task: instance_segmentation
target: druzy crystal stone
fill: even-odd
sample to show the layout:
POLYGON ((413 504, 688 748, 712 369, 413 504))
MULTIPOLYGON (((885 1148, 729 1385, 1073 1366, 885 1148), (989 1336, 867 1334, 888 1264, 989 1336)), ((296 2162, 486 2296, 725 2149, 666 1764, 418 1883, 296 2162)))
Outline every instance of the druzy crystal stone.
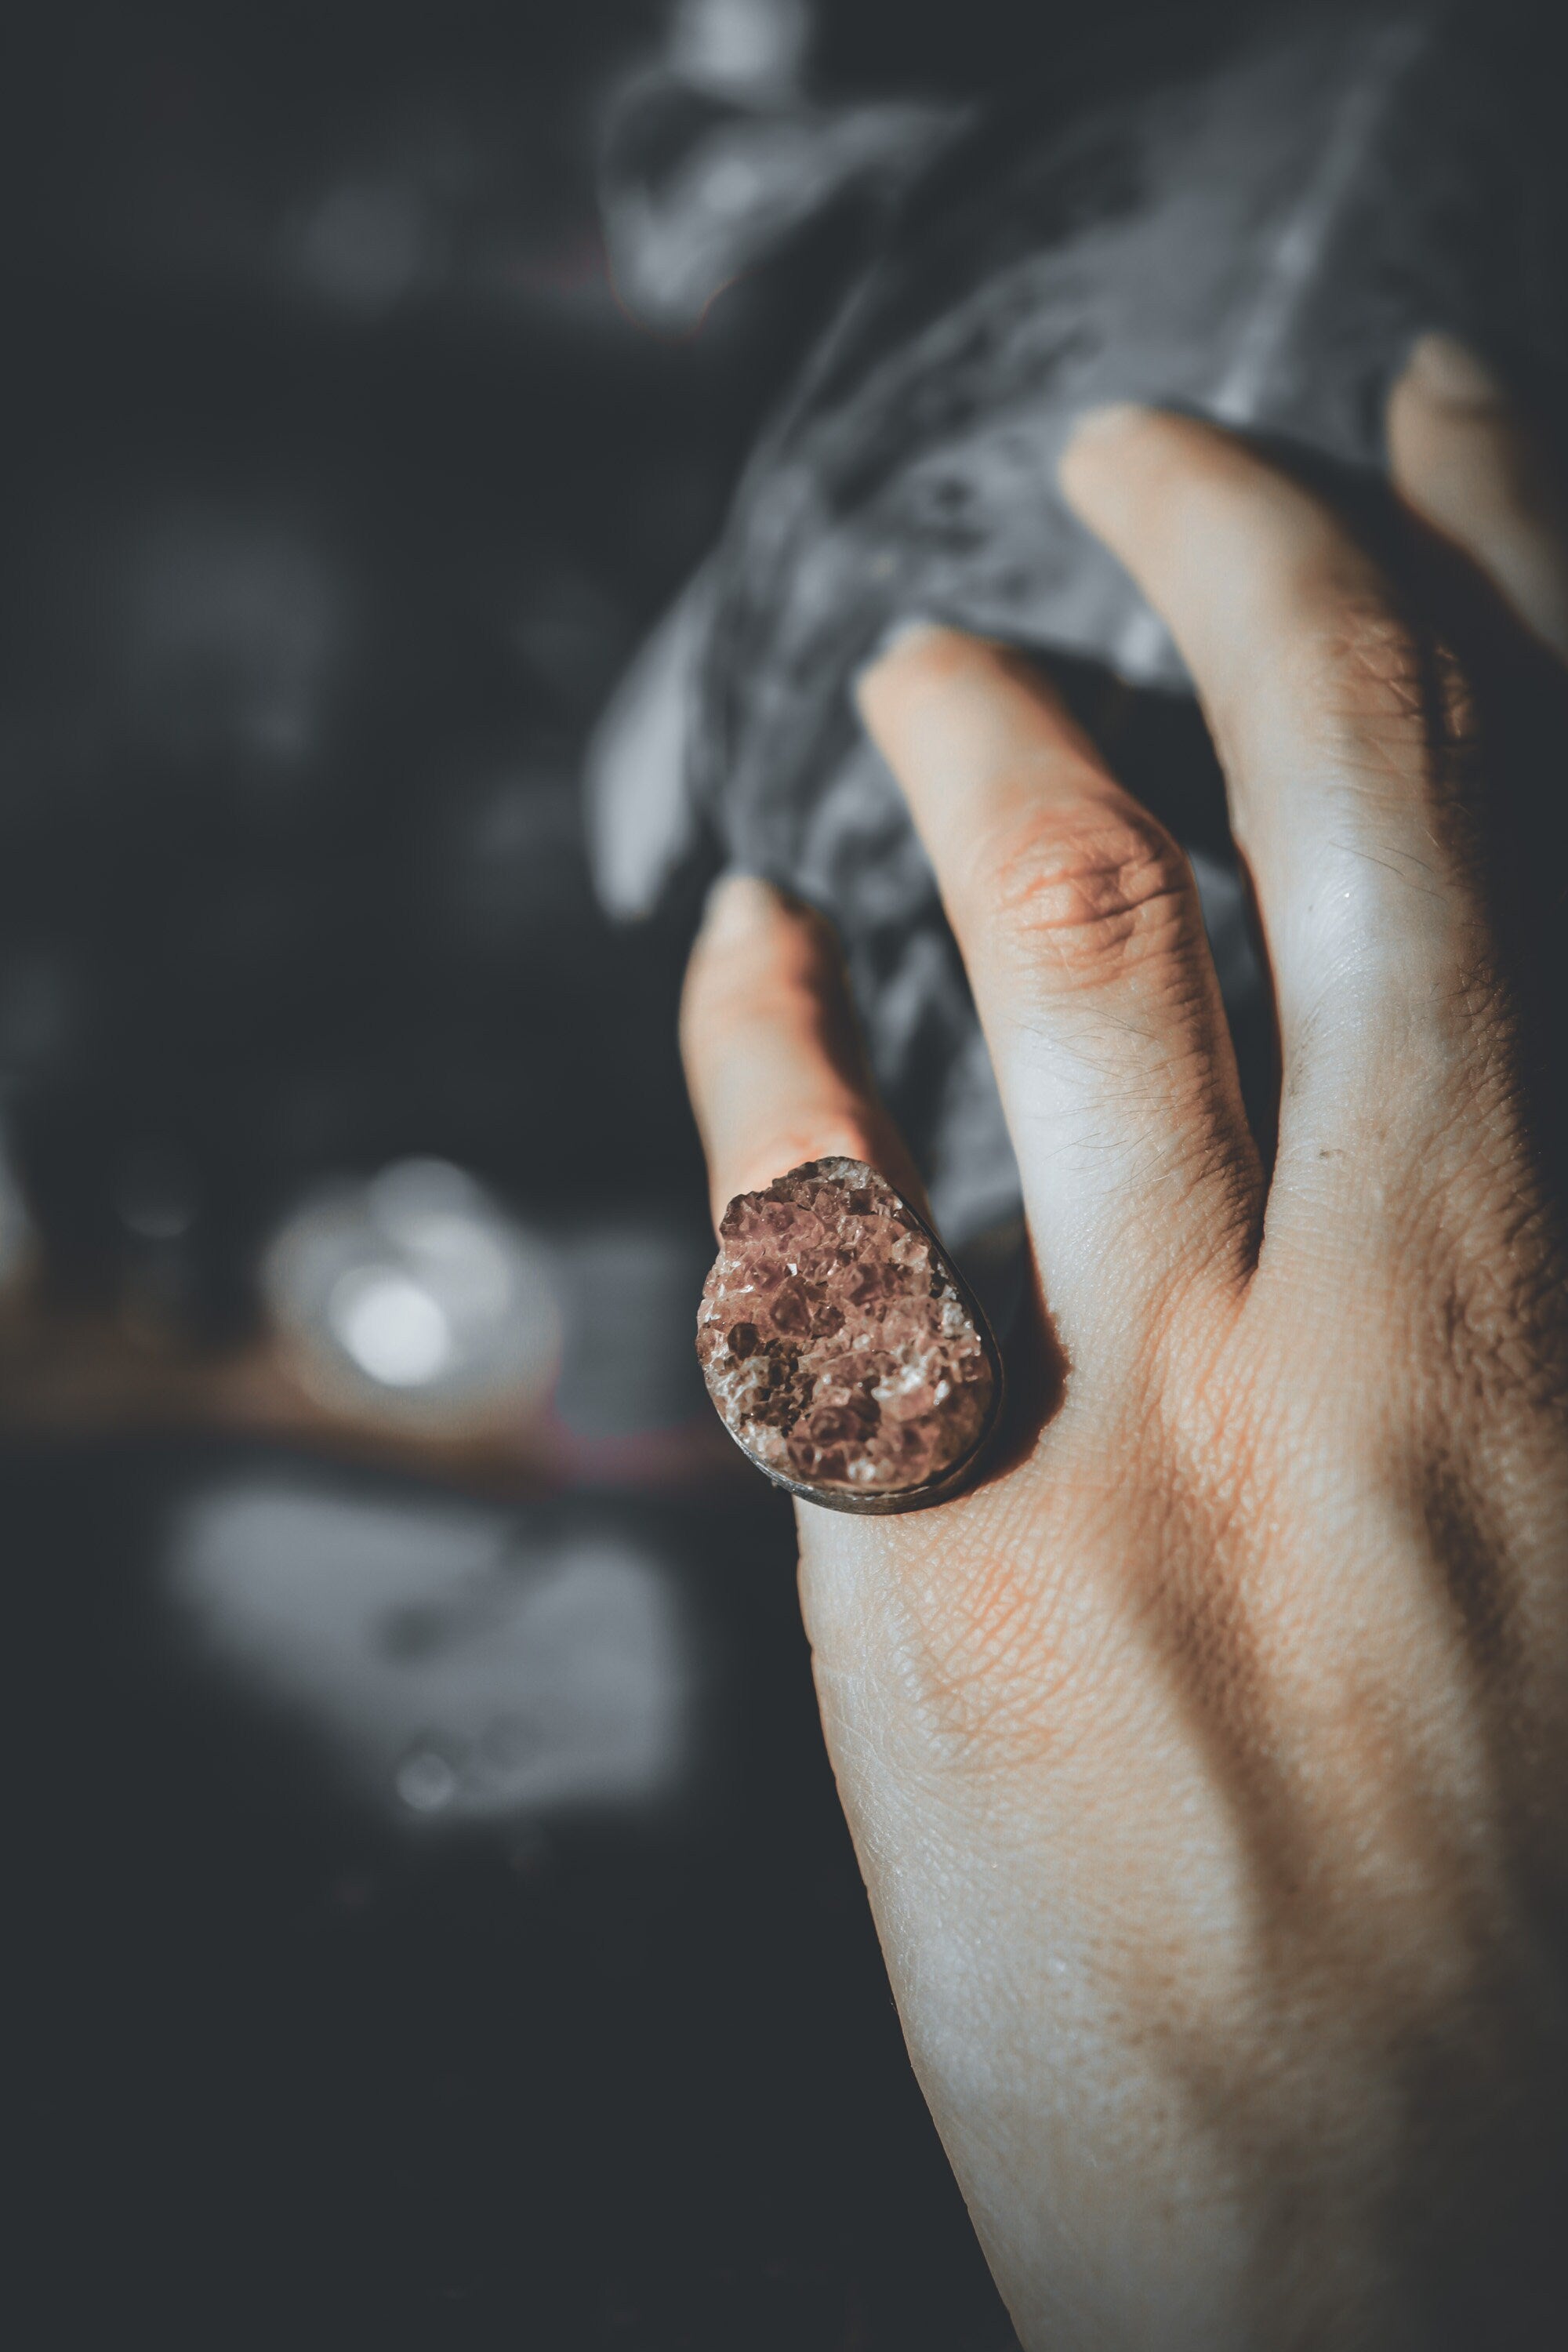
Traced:
POLYGON ((731 1201, 720 1227, 721 1251, 702 1293, 697 1348, 710 1393, 730 1433, 755 1463, 776 1478, 850 1507, 890 1506, 957 1473, 989 1431, 998 1391, 993 1348, 938 1245, 896 1191, 864 1162, 837 1158, 805 1164, 761 1191, 731 1201))

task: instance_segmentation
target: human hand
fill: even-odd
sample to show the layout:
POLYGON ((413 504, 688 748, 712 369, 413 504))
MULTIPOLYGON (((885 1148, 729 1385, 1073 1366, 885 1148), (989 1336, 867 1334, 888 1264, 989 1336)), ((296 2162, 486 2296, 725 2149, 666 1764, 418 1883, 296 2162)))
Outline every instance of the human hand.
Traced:
MULTIPOLYGON (((826 1734, 914 2063, 999 2282, 1028 2347, 1394 2347, 1550 2340, 1526 2301, 1563 2083, 1568 1747, 1568 1336, 1560 1203, 1538 1129, 1519 907, 1504 862, 1517 704, 1568 646, 1568 553, 1542 516, 1528 436, 1456 346, 1431 341, 1394 391, 1389 444, 1413 557, 1397 587, 1321 501, 1222 431, 1167 414, 1119 409, 1085 422, 1064 461, 1065 490, 1164 614, 1193 672, 1225 769, 1274 984, 1283 1066, 1277 1154, 1267 1171, 1251 1139, 1187 862, 1016 657, 940 628, 907 634, 862 679, 862 713, 907 794, 970 972, 1020 1164, 1042 1305, 1030 1425, 968 1494, 929 1512, 874 1520, 800 1509, 802 1591, 826 1734)), ((843 1153, 911 1181, 853 1054, 833 944, 818 920, 754 881, 724 885, 692 959, 682 1033, 717 1207, 806 1160, 843 1153)), ((1558 795, 1567 725, 1531 786, 1558 795)))

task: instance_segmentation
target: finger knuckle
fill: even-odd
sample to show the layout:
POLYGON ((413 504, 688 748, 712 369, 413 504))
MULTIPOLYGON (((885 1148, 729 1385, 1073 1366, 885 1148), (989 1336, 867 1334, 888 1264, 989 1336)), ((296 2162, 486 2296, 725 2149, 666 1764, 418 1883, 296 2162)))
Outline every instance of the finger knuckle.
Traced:
POLYGON ((1180 847, 1153 819, 1133 814, 1096 814, 1067 826, 1034 824, 992 845, 985 858, 982 891, 986 916, 1005 941, 1064 981, 1087 982, 1112 976, 1193 935, 1197 920, 1192 872, 1180 847))
POLYGON ((1313 709, 1348 773, 1396 774, 1405 780, 1436 779, 1437 741, 1445 732, 1444 712, 1458 713, 1468 694, 1452 658, 1441 663, 1395 606, 1373 591, 1333 601, 1316 626, 1301 633, 1297 657, 1303 707, 1313 709))
POLYGON ((713 1013, 731 1028, 750 1025, 794 1030, 816 1024, 836 1004, 843 984, 838 968, 823 958, 794 954, 761 964, 743 964, 714 974, 711 999, 713 1013))
POLYGON ((1399 713, 1421 709, 1424 660, 1417 637, 1394 605, 1373 589, 1326 598, 1316 627, 1309 630, 1303 639, 1307 661, 1316 664, 1331 695, 1353 709, 1363 706, 1399 713))

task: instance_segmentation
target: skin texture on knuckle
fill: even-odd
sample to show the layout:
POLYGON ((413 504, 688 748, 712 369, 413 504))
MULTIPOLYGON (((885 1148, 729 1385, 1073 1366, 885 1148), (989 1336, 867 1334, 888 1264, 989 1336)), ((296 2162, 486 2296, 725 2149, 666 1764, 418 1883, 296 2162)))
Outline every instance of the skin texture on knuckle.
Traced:
POLYGON ((1298 764, 1302 744, 1312 746, 1329 793, 1354 815, 1394 815, 1408 839, 1413 870, 1423 867, 1422 842, 1453 879, 1476 860, 1473 814, 1478 783, 1476 705, 1471 683, 1451 648, 1426 639, 1385 596, 1371 588, 1320 607, 1306 619, 1285 651, 1279 670, 1285 690, 1264 724, 1286 728, 1284 749, 1298 764))
POLYGON ((710 940, 700 934, 689 973, 688 994, 706 1012, 718 1015, 726 1006, 769 1009, 795 993, 827 994, 840 970, 832 935, 823 919, 802 909, 780 909, 747 937, 710 940))
POLYGON ((781 962, 769 968, 745 967, 716 974, 705 1008, 711 1020, 738 1034, 751 1027, 768 1029, 822 1025, 834 1006, 834 998, 824 973, 809 965, 781 962))
POLYGON ((1201 922, 1190 867, 1179 846, 1152 820, 1134 813, 1096 812, 1065 824, 1038 816, 1004 833, 978 856, 968 894, 989 938, 1007 953, 1066 987, 1089 987, 1109 982, 1151 961, 1192 952, 1201 937, 1201 922))
POLYGON ((1428 659, 1413 630, 1374 590, 1325 602, 1305 614, 1285 650, 1279 671, 1287 691, 1281 714, 1293 730, 1305 725, 1308 739, 1352 769, 1406 781, 1425 768, 1430 753, 1428 659))

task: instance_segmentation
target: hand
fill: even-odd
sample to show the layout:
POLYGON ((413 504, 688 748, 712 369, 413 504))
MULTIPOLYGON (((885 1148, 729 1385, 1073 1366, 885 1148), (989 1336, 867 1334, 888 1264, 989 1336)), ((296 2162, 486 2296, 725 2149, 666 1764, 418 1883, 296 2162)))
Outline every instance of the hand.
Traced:
MULTIPOLYGON (((906 792, 970 972, 1020 1161, 1043 1315, 1032 1426, 974 1491, 931 1512, 871 1521, 801 1508, 801 1582, 826 1734, 916 2069, 1026 2347, 1544 2345, 1568 2304, 1527 2302, 1552 2238, 1539 2213, 1562 2099, 1568 1791, 1568 1356, 1560 1210, 1535 1134, 1510 888, 1497 846, 1507 806, 1482 683, 1507 743, 1551 650, 1568 656, 1568 558, 1548 525, 1521 422, 1458 347, 1433 339, 1394 392, 1389 441, 1413 563, 1398 589, 1321 500, 1222 431, 1162 413, 1116 409, 1084 422, 1065 459, 1064 488, 1169 622, 1195 679, 1225 769, 1274 982, 1283 1068, 1277 1157, 1266 1171, 1249 1132, 1188 864, 1021 662, 996 647, 931 627, 904 636, 861 681, 862 713, 906 792), (1474 624, 1470 674, 1433 632, 1435 606, 1474 624)), ((688 981, 683 1038, 717 1208, 805 1159, 847 1152, 910 1180, 854 1054, 832 942, 820 922, 756 881, 720 890, 688 981)), ((1561 795, 1566 727, 1532 784, 1561 795)))

